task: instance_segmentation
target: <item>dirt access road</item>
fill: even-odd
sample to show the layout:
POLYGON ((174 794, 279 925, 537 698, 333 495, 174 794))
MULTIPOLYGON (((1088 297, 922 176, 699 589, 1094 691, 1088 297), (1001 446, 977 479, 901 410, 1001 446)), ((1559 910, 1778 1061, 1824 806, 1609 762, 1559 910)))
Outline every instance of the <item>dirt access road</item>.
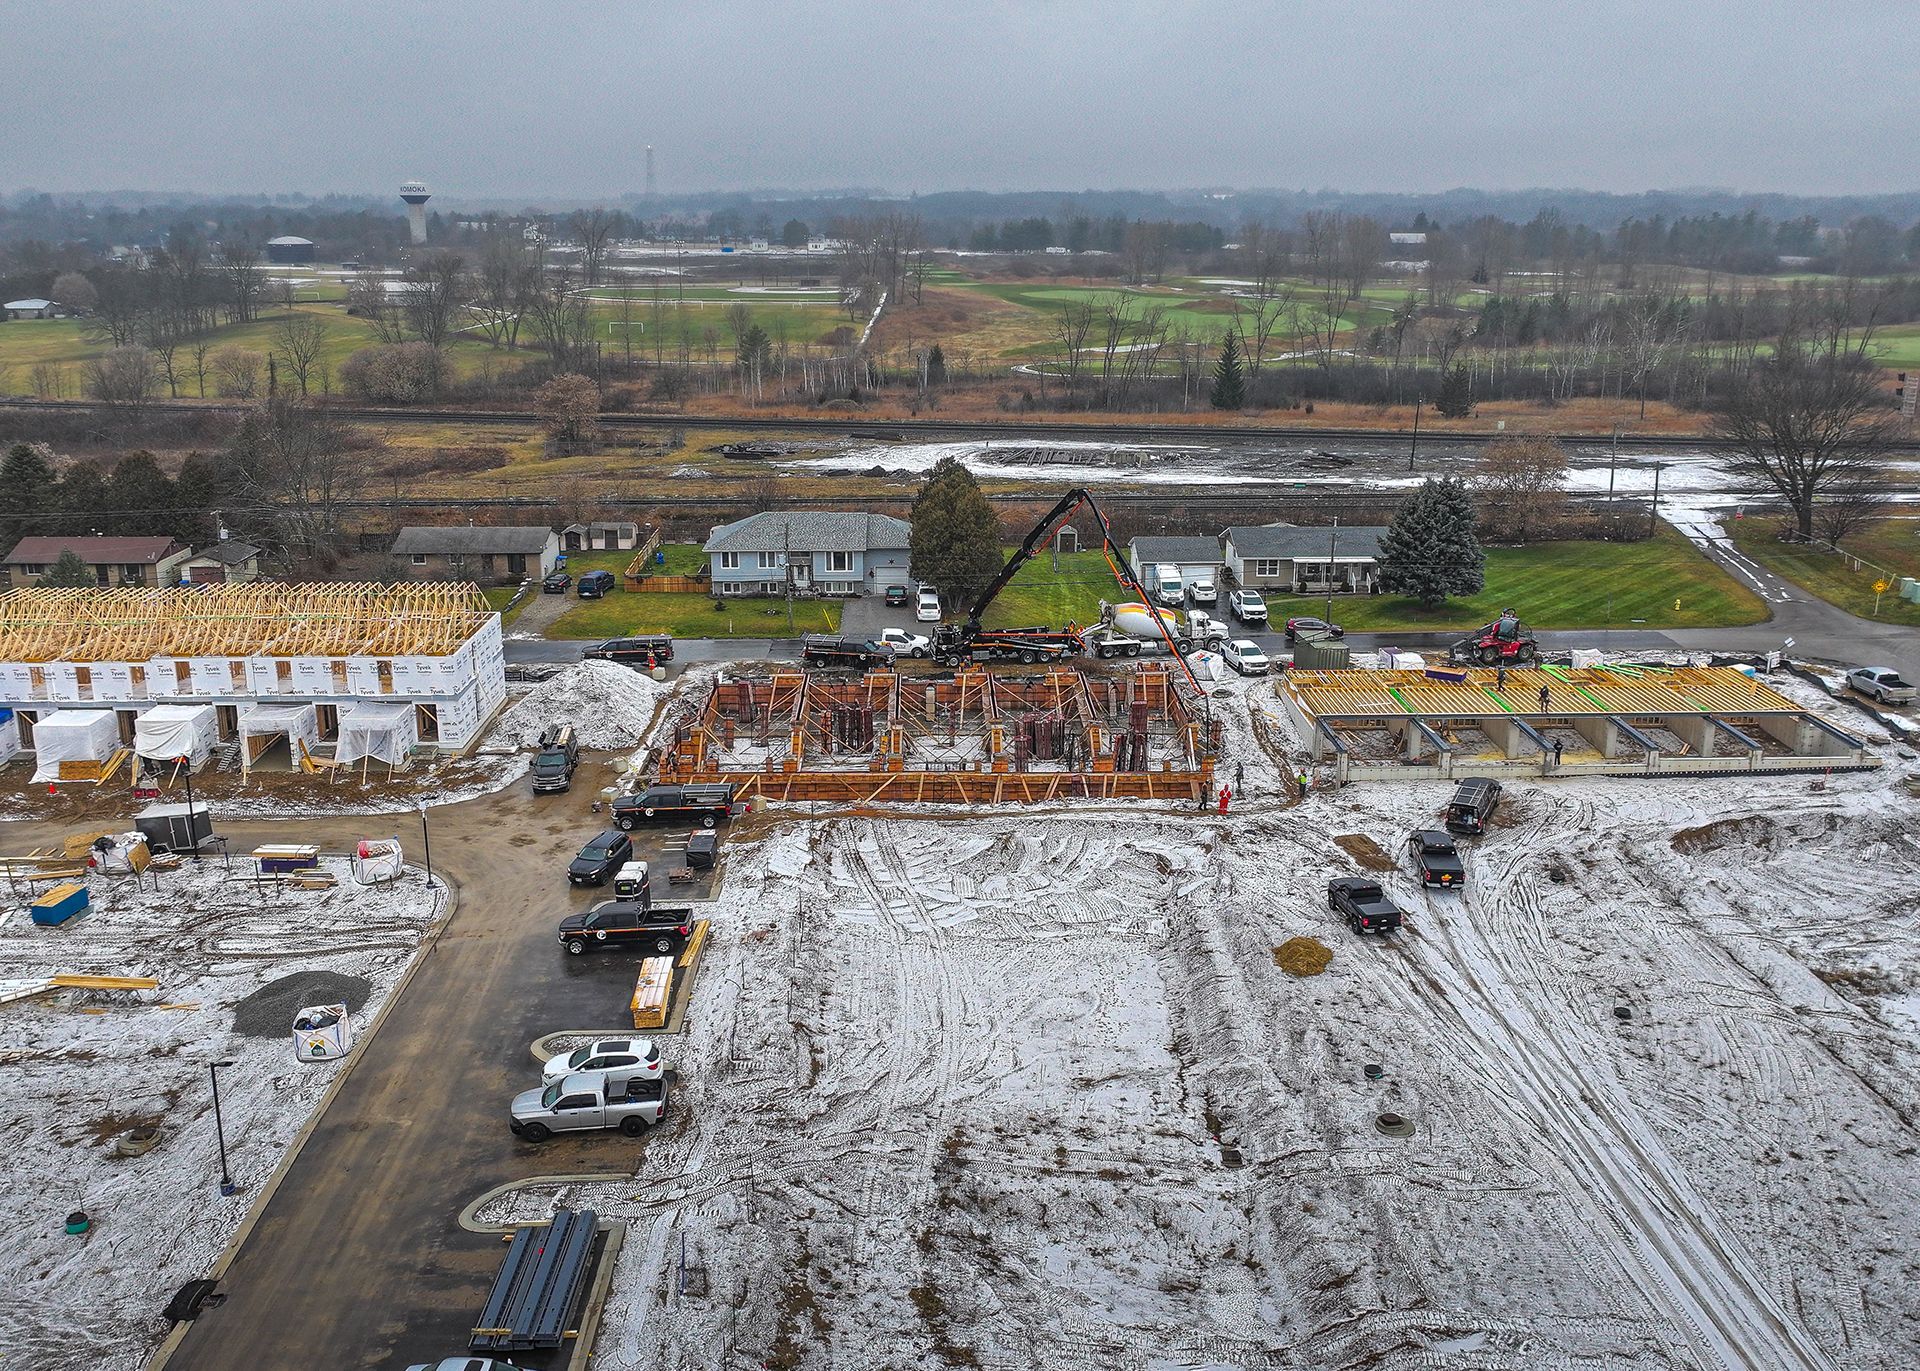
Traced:
MULTIPOLYGON (((503 1253, 498 1236, 467 1233, 456 1224, 461 1208, 493 1185, 542 1173, 633 1170, 646 1145, 614 1134, 528 1146, 511 1138, 506 1122, 509 1097, 538 1082, 528 1045, 541 1034, 568 1028, 621 1027, 631 989, 633 958, 614 954, 567 958, 554 939, 557 918, 611 892, 568 891, 563 864, 602 821, 587 806, 609 776, 600 765, 583 765, 569 794, 535 798, 522 782, 499 794, 431 811, 434 870, 458 889, 458 908, 329 1106, 219 1284, 227 1302, 203 1313, 168 1363, 169 1371, 238 1371, 311 1365, 322 1348, 326 1365, 346 1368, 403 1366, 459 1353, 503 1253)), ((316 841, 333 848, 394 827, 390 817, 217 824, 240 848, 261 841, 316 841)), ((13 844, 50 835, 52 826, 4 825, 13 844)), ((661 841, 663 830, 643 830, 633 836, 661 841)))

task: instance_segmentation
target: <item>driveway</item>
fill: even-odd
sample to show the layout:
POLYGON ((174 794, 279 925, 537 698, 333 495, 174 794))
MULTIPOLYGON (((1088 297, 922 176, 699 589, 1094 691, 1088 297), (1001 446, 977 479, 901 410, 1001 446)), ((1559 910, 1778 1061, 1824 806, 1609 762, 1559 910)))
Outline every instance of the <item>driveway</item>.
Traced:
MULTIPOLYGON (((572 1028, 622 1027, 638 960, 630 954, 564 955, 554 937, 557 918, 611 893, 568 890, 563 864, 605 820, 588 812, 589 801, 612 775, 602 762, 583 765, 568 795, 533 798, 523 783, 490 797, 432 811, 434 868, 459 890, 456 911, 346 1078, 220 1282, 227 1301, 203 1312, 169 1362, 169 1371, 248 1371, 294 1367, 390 1368, 460 1353, 504 1250, 497 1236, 470 1234, 456 1225, 460 1209, 494 1184, 552 1172, 631 1171, 644 1165, 644 1144, 616 1135, 558 1139, 541 1147, 518 1143, 506 1128, 507 1101, 538 1079, 528 1045, 541 1034, 572 1028)), ((246 843, 304 841, 340 849, 385 821, 364 818, 219 823, 221 831, 246 843)), ((0 828, 11 850, 25 850, 55 828, 11 823, 0 828)), ((641 856, 660 861, 667 830, 635 832, 641 856)), ((662 902, 705 897, 714 886, 710 872, 702 882, 660 893, 662 902)), ((516 1365, 546 1366, 544 1359, 515 1356, 516 1365)))

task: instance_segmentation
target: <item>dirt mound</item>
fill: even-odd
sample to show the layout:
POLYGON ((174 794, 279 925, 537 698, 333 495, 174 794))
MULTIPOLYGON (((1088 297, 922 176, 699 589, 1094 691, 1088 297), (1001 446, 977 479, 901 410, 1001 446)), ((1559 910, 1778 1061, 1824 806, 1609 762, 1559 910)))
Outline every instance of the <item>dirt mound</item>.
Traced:
POLYGON ((1395 869, 1395 863, 1391 856, 1371 837, 1359 834, 1335 835, 1334 842, 1351 857, 1362 869, 1375 872, 1387 872, 1395 869))
POLYGON ((1316 939, 1305 937, 1294 937, 1273 949, 1274 962, 1289 974, 1298 977, 1312 976, 1322 973, 1330 963, 1333 954, 1327 946, 1316 939))
POLYGON ((294 1015, 305 1006, 344 1003, 351 1012, 357 1012, 366 1004, 372 984, 364 978, 325 971, 296 972, 272 981, 244 999, 235 1007, 234 1030, 245 1036, 260 1038, 278 1038, 290 1034, 294 1015))
POLYGON ((1672 850, 1683 855, 1696 855, 1732 848, 1768 848, 1779 830, 1773 819, 1763 814, 1715 821, 1701 826, 1677 831, 1671 839, 1672 850))

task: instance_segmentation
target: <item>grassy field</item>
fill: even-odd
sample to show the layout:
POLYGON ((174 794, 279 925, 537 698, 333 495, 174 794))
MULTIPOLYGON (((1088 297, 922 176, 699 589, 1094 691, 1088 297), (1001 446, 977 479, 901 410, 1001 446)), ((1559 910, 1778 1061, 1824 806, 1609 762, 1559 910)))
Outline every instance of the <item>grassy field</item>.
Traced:
MULTIPOLYGON (((1567 542, 1489 550, 1486 569, 1487 588, 1477 596, 1449 601, 1429 612, 1410 600, 1389 596, 1335 596, 1334 618, 1356 631, 1470 628, 1493 620, 1505 606, 1517 608, 1525 622, 1538 629, 1626 627, 1668 628, 1740 625, 1765 620, 1763 602, 1710 562, 1680 534, 1663 525, 1659 536, 1641 543, 1567 542)), ((1126 599, 1098 551, 1062 556, 1057 574, 1044 556, 1025 566, 991 608, 985 622, 992 627, 1095 622, 1100 600, 1126 599)), ((1289 616, 1324 614, 1325 598, 1268 597, 1270 616, 1276 626, 1289 616)))
POLYGON ((1899 599, 1895 589, 1900 576, 1920 577, 1920 526, 1910 520, 1884 520, 1844 543, 1850 552, 1880 566, 1853 569, 1839 555, 1816 548, 1779 542, 1779 521, 1768 518, 1738 520, 1728 524, 1735 546, 1768 569, 1825 600, 1856 615, 1890 623, 1920 626, 1920 606, 1899 599), (1883 578, 1893 582, 1888 591, 1877 598, 1872 585, 1883 578))
POLYGON ((832 600, 800 599, 793 602, 793 627, 788 626, 786 601, 767 598, 728 598, 717 611, 711 597, 702 594, 669 592, 661 593, 620 591, 600 600, 579 602, 552 624, 546 635, 555 638, 601 639, 635 633, 667 632, 678 638, 768 638, 837 630, 841 605, 832 600))

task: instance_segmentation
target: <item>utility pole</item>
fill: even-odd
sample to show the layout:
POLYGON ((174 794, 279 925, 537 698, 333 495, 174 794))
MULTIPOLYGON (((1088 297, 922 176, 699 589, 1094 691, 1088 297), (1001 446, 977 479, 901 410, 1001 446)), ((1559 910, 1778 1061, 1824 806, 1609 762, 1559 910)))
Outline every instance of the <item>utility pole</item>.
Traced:
POLYGON ((1408 472, 1412 472, 1416 469, 1417 451, 1421 412, 1423 404, 1424 395, 1416 395, 1416 411, 1414 419, 1408 472))
POLYGON ((1657 462, 1654 465, 1655 476, 1650 513, 1648 536, 1651 538, 1657 532, 1659 491, 1661 475, 1665 463, 1657 462))
POLYGON ((1609 484, 1607 498, 1607 504, 1609 512, 1614 499, 1615 483, 1615 475, 1617 466, 1618 450, 1619 424, 1615 423, 1612 430, 1609 470, 1609 484))
POLYGON ((1336 515, 1332 522, 1329 545, 1329 559, 1326 576, 1325 615, 1326 622, 1330 625, 1332 621, 1333 579, 1337 547, 1338 519, 1336 515))
POLYGON ((794 572, 791 560, 791 540, 790 519, 782 515, 783 533, 783 545, 784 581, 786 592, 786 616, 790 634, 795 631, 793 602, 794 594, 794 572))

